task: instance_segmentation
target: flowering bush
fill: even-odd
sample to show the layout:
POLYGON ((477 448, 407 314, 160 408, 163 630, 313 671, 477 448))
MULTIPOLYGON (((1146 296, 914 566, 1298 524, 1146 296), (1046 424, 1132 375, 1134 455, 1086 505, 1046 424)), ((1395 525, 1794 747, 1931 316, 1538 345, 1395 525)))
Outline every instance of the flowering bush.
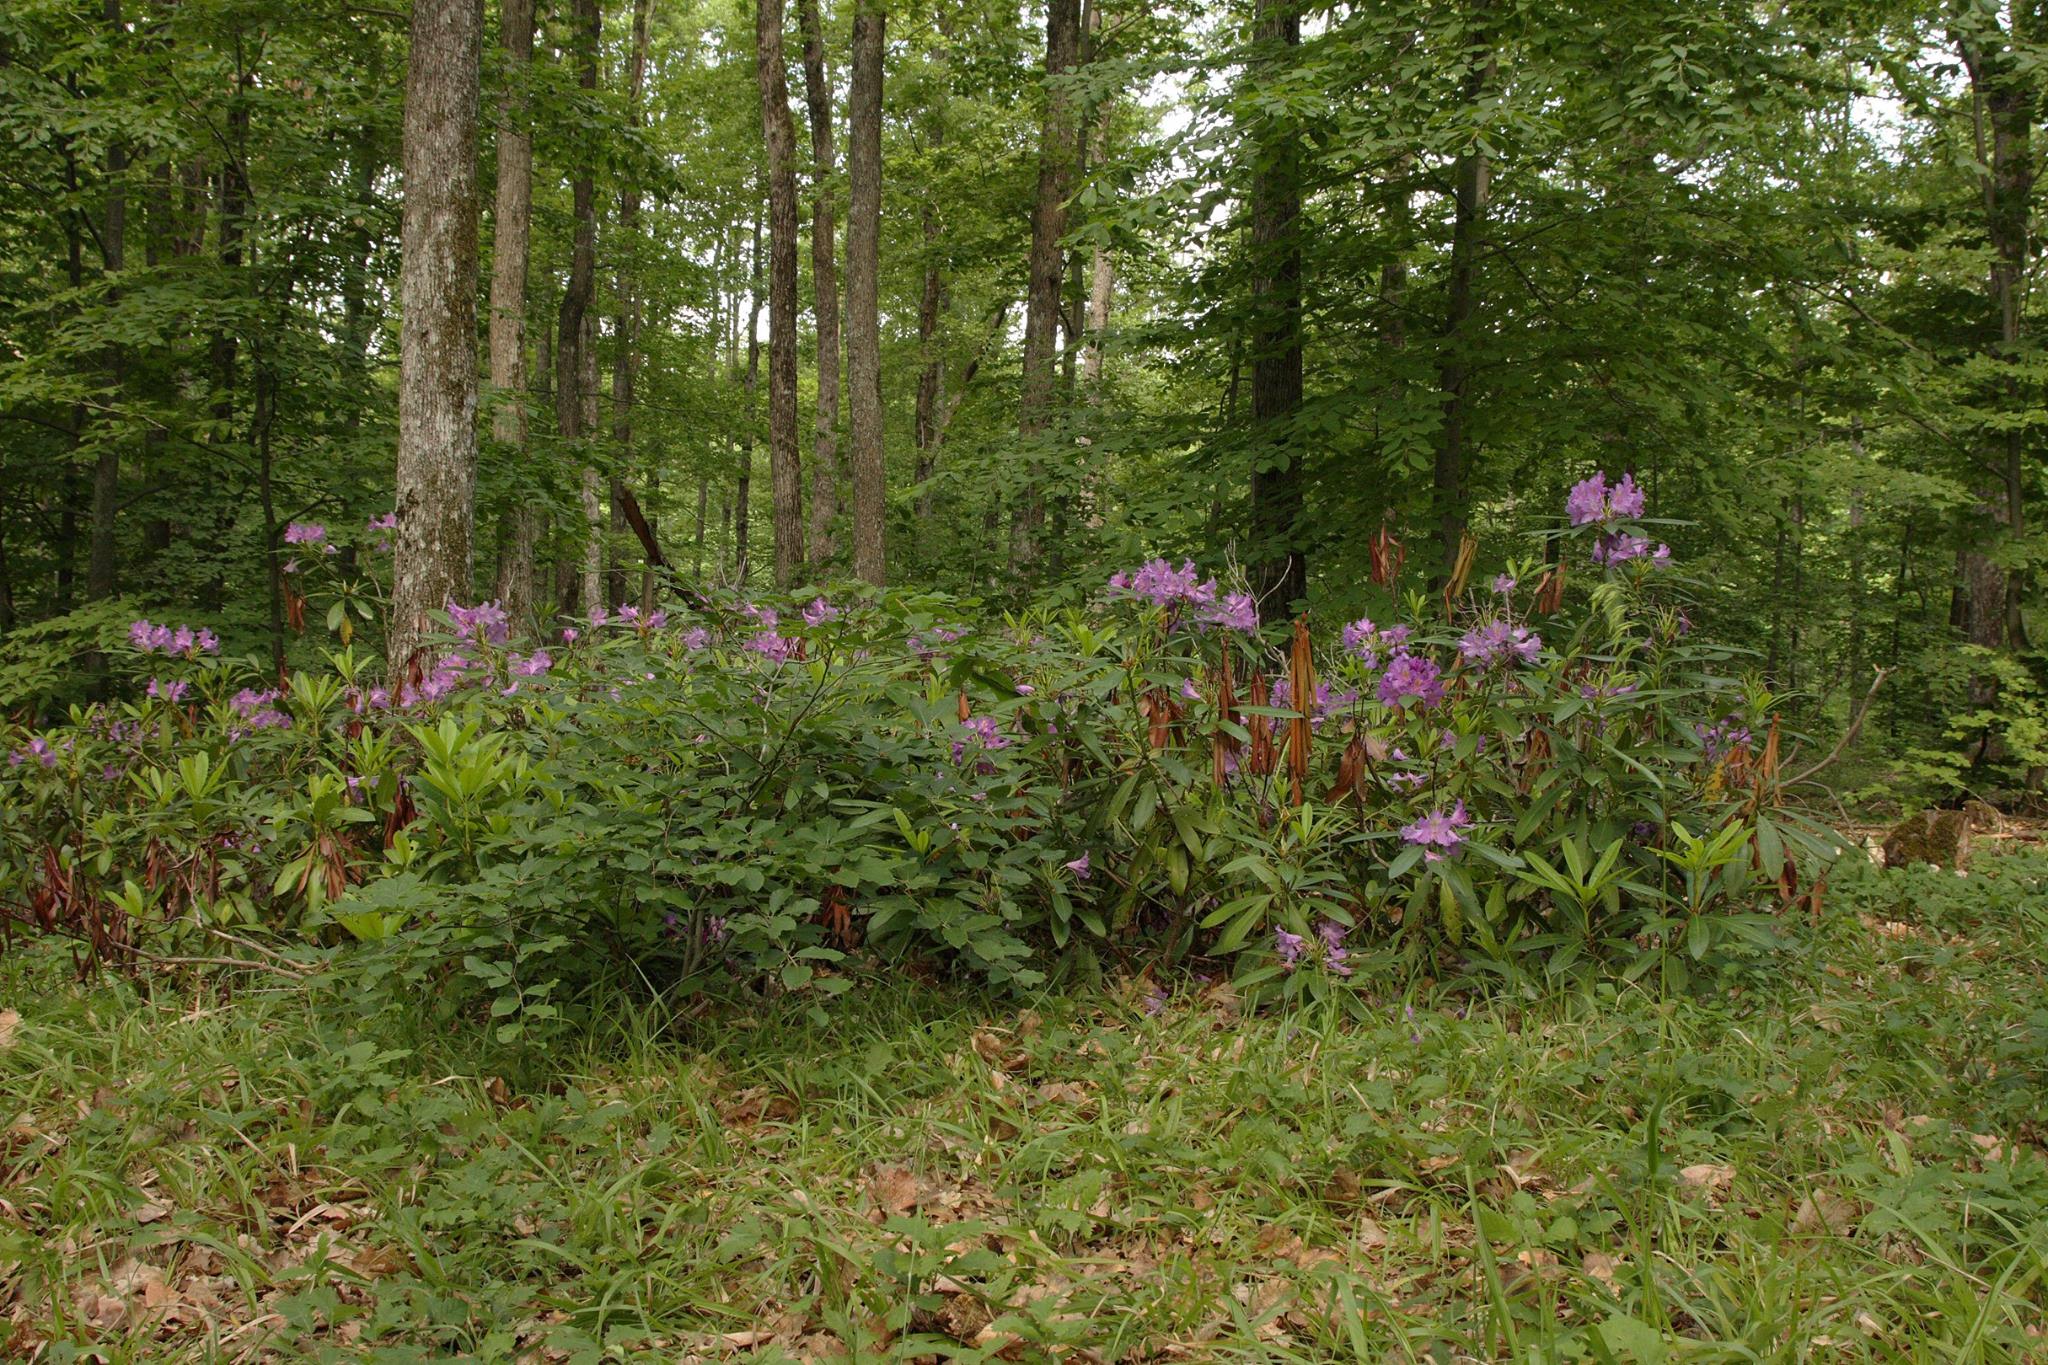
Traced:
POLYGON ((1321 990, 1384 952, 1518 971, 1566 972, 1593 954, 1674 977, 1769 942, 1762 910, 1800 888, 1795 851, 1823 851, 1814 829, 1777 807, 1777 732, 1765 694, 1732 681, 1730 651, 1689 638, 1659 555, 1612 553, 1641 497, 1630 479, 1576 488, 1559 557, 1527 592, 1510 571, 1479 592, 1405 601, 1407 623, 1350 622, 1319 646, 1305 624, 1262 636, 1250 597, 1160 560, 1113 580, 1094 611, 1052 610, 971 626, 952 602, 895 593, 788 603, 701 598, 677 618, 627 607, 521 642, 496 604, 452 605, 436 666, 393 690, 343 644, 326 669, 270 684, 199 631, 135 622, 132 702, 75 710, 68 725, 10 741, 0 902, 13 919, 77 937, 85 952, 118 961, 215 933, 261 933, 333 947, 408 998, 459 1009, 480 990, 508 1030, 554 1014, 561 985, 617 970, 662 989, 763 981, 824 996, 847 987, 854 962, 924 960, 1000 982, 1036 982, 1057 961, 1088 967, 1108 956, 1223 957, 1247 989, 1321 990), (1564 562, 1600 567, 1582 607, 1559 608, 1564 562))

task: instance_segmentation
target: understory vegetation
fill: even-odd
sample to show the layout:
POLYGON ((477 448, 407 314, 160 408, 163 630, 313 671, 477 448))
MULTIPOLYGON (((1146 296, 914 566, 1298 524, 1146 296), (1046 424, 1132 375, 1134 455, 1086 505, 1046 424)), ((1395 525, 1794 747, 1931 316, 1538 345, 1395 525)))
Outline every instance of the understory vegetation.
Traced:
POLYGON ((8 1354, 120 1362, 191 1359, 773 1360, 2025 1361, 2043 1358, 2048 1195, 2039 1099, 2048 1078, 2048 989, 2041 966, 2048 856, 2032 851, 1991 859, 1971 874, 1843 866, 1816 913, 1784 916, 1771 963, 1720 990, 1665 994, 1644 983, 1510 993, 1472 975, 1362 985, 1355 1014, 1328 1003, 1257 1012, 1223 980, 1137 978, 1107 992, 994 996, 902 980, 851 996, 824 1026, 798 1002, 673 1016, 612 1002, 568 1053, 496 1045, 481 1031, 366 1029, 350 991, 111 978, 78 991, 61 954, 39 950, 0 957, 0 1077, 11 1115, 0 1165, 8 1354))
MULTIPOLYGON (((1246 993, 1287 997, 1327 995, 1364 965, 1417 970, 1470 953, 1508 984, 1605 971, 1678 989, 1770 949, 1771 911, 1816 900, 1841 841, 1787 805, 1778 716, 1736 651, 1694 637, 1667 553, 1643 536, 1641 490, 1597 477, 1580 486, 1549 558, 1425 599, 1388 576, 1386 604, 1412 620, 1358 618, 1318 641, 1306 618, 1262 636, 1252 596, 1160 559, 1113 577, 1090 605, 971 620, 945 599, 870 594, 784 603, 703 597, 689 610, 600 610, 550 644, 518 648, 497 605, 452 606, 433 672, 379 684, 338 634, 329 669, 260 691, 261 664, 224 658, 210 632, 138 619, 116 655, 138 701, 76 709, 68 726, 18 736, 4 773, 7 917, 20 929, 65 937, 88 966, 131 967, 251 947, 282 971, 334 954, 374 998, 458 1023, 486 1014, 501 1036, 562 1025, 576 995, 606 981, 660 998, 767 984, 824 1002, 866 974, 909 966, 1018 986, 1210 958, 1246 993)), ((337 583, 329 618, 342 627, 376 580, 337 583)))

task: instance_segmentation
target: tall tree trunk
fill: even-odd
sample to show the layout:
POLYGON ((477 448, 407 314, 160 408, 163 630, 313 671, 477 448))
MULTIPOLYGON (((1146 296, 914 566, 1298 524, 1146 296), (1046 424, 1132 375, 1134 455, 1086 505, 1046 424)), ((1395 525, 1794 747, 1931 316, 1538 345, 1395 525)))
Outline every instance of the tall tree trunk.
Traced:
MULTIPOLYGON (((1995 17, 1980 16, 1982 29, 1960 29, 1954 34, 1970 79, 1975 112, 1976 153, 1986 229, 1992 251, 1987 297, 1998 328, 1997 356, 2014 370, 2001 383, 1998 401, 2013 418, 1990 438, 1985 460, 1989 471, 1979 492, 1980 528, 1961 552, 1958 577, 1965 637, 1972 643, 1994 649, 2024 646, 2023 604, 2027 570, 2019 566, 2001 570, 1993 561, 1990 547, 2000 541, 2018 541, 2025 533, 2025 432, 2016 415, 2026 404, 2019 369, 2025 362, 2024 280, 2031 252, 2031 200, 2037 172, 2032 145, 2032 126, 2039 100, 2032 67, 2020 59, 2018 48, 2044 38, 2030 4, 2011 5, 2010 32, 1999 31, 1995 17)), ((1972 681, 1973 702, 1988 707, 1995 701, 1996 686, 1986 674, 1972 681)))
POLYGON ((414 0, 404 111, 400 366, 392 614, 389 654, 393 679, 403 681, 416 665, 432 612, 470 597, 478 392, 475 355, 478 210, 478 157, 482 0, 414 0))
MULTIPOLYGON (((1251 530, 1257 556, 1252 565, 1253 585, 1263 608, 1285 612, 1306 593, 1306 558, 1303 547, 1304 491, 1301 445, 1293 427, 1303 399, 1301 189, 1299 139, 1293 126, 1271 115, 1261 115, 1254 129, 1250 238, 1252 265, 1251 413, 1254 451, 1249 491, 1251 530)), ((1260 71, 1285 70, 1300 42, 1300 17, 1293 0, 1258 0, 1255 24, 1261 54, 1254 59, 1260 71)))
POLYGON ((795 581, 804 562, 801 471, 797 424, 797 346, 798 230, 794 132, 785 67, 782 0, 756 0, 757 74, 767 166, 769 209, 769 339, 768 417, 775 585, 785 589, 795 581))
MULTIPOLYGON (((587 464, 582 468, 580 491, 586 529, 579 586, 580 601, 586 611, 605 603, 604 560, 607 542, 605 479, 595 464, 587 464)), ((597 314, 595 308, 585 311, 579 348, 581 413, 580 424, 587 443, 594 441, 600 428, 600 370, 596 346, 597 314)))
MULTIPOLYGON (((1444 577, 1457 559, 1466 528, 1470 354, 1475 338, 1472 322, 1477 303, 1475 279, 1489 194, 1490 164, 1487 152, 1475 143, 1459 153, 1454 164, 1453 231, 1439 377, 1443 414, 1433 468, 1433 494, 1444 577)), ((1493 59, 1475 51, 1468 56, 1470 66, 1462 89, 1467 108, 1475 106, 1492 77, 1493 59)), ((1479 19, 1490 9, 1491 0, 1471 0, 1471 14, 1479 19)), ((1468 35, 1475 46, 1485 40, 1477 35, 1468 35)))
MULTIPOLYGON (((120 452, 119 415, 100 433, 95 454, 86 595, 94 601, 113 596, 117 585, 117 516, 119 504, 120 452)), ((124 268, 127 207, 126 176, 128 156, 125 144, 115 138, 106 151, 107 195, 100 241, 105 272, 117 280, 124 268)), ((119 404, 126 381, 126 350, 117 344, 109 348, 107 380, 110 404, 119 404)), ((105 0, 104 17, 116 45, 126 37, 120 0, 105 0)), ((108 298, 117 297, 118 285, 108 298)))
POLYGON ((751 264, 746 335, 746 363, 743 380, 746 417, 745 429, 740 441, 734 528, 735 573, 737 581, 744 584, 750 578, 751 482, 753 464, 760 351, 758 331, 763 302, 762 285, 762 229, 757 206, 752 232, 751 264))
MULTIPOLYGON (((1059 83, 1077 64, 1080 38, 1080 0, 1048 0, 1045 61, 1046 83, 1028 261, 1019 422, 1020 435, 1027 439, 1044 435, 1050 425, 1055 379, 1055 352, 1066 266, 1060 247, 1066 224, 1066 206, 1076 158, 1076 125, 1072 98, 1059 83)), ((1012 517, 1010 559, 1013 568, 1025 569, 1037 559, 1044 513, 1041 480, 1027 468, 1025 483, 1012 517)), ((1043 455, 1032 451, 1028 461, 1038 463, 1043 455)))
MULTIPOLYGON (((588 162, 577 167, 572 182, 573 233, 570 274, 558 311, 555 363, 555 403, 557 432, 566 442, 587 441, 584 349, 590 334, 590 316, 594 295, 596 221, 593 172, 588 162)), ((587 463, 580 479, 585 525, 584 572, 578 580, 584 593, 581 605, 586 612, 602 603, 600 574, 589 566, 595 559, 601 568, 602 540, 602 508, 595 488, 600 476, 587 463)), ((598 0, 574 0, 573 37, 579 69, 579 86, 588 93, 597 89, 597 54, 602 30, 598 0)))
MULTIPOLYGON (((502 0, 500 40, 506 58, 506 87, 499 107, 492 274, 490 289, 489 372, 493 398, 493 434, 498 456, 522 472, 527 464, 528 433, 526 399, 525 329, 532 204, 532 144, 525 87, 532 56, 535 27, 535 0, 502 0)), ((506 510, 507 533, 499 567, 497 593, 515 631, 523 635, 534 628, 534 572, 541 517, 532 496, 516 490, 506 510)))
MULTIPOLYGON (((631 179, 621 190, 619 212, 620 246, 614 249, 622 260, 618 275, 618 306, 612 376, 613 440, 618 468, 610 483, 610 521, 614 556, 607 584, 607 601, 615 607, 625 603, 629 578, 617 550, 628 527, 626 479, 633 466, 633 407, 640 329, 640 303, 632 263, 639 249, 640 187, 631 179)), ((642 124, 642 108, 650 38, 651 0, 635 0, 627 97, 628 122, 636 129, 642 124)))
POLYGON ((882 0, 855 0, 849 109, 849 209, 847 231, 847 354, 851 427, 849 461, 853 487, 853 566, 857 577, 877 586, 886 581, 885 544, 886 484, 879 344, 879 238, 881 182, 881 123, 885 13, 882 0))
MULTIPOLYGON (((934 475, 938 435, 938 411, 943 385, 943 352, 936 335, 945 297, 944 278, 939 256, 942 233, 936 207, 928 195, 920 216, 926 260, 918 314, 918 344, 922 361, 915 398, 913 431, 916 454, 913 476, 920 516, 928 515, 930 493, 924 486, 934 475)), ((942 135, 942 130, 934 129, 934 139, 942 135)))
POLYGON ((833 188, 835 165, 831 87, 825 65, 824 44, 817 0, 798 0, 806 104, 812 151, 814 187, 811 241, 817 348, 817 389, 814 424, 809 555, 813 564, 828 561, 834 553, 833 523, 838 511, 838 431, 841 379, 841 352, 833 188))

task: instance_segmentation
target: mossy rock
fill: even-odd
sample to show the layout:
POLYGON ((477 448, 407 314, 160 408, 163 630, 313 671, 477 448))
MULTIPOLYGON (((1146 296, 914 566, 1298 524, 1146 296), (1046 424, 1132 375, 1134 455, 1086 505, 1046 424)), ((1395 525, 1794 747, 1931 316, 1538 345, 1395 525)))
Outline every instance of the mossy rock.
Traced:
POLYGON ((1956 870, 1968 866, 1973 832, 1995 830, 2001 820, 1998 811, 1986 803, 1972 800, 1959 809, 1930 808, 1919 811, 1898 824, 1888 834, 1883 845, 1886 866, 1896 867, 1923 863, 1956 870))

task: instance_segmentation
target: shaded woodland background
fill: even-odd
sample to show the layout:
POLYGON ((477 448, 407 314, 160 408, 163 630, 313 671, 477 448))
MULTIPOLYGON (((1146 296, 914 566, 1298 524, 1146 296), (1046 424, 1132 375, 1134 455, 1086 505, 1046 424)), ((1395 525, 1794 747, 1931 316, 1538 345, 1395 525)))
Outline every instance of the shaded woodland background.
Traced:
MULTIPOLYGON (((1330 622, 1384 600, 1367 581, 1375 552, 1423 590, 1477 537, 1477 572, 1535 564, 1570 485, 1597 469, 1634 471, 1695 595, 1694 624, 1754 649, 1754 669, 1815 732, 1838 731, 1879 667, 1892 670, 1844 783, 1850 794, 2032 790, 2048 757, 2042 661, 2033 647, 2043 372, 2035 341, 2036 157, 2048 23, 2037 3, 1538 3, 1185 4, 1052 0, 1049 10, 959 3, 493 0, 474 34, 482 62, 477 155, 419 182, 479 210, 473 358, 483 391, 465 600, 498 597, 526 628, 655 595, 654 546, 677 581, 793 585, 858 575, 1006 604, 1093 592, 1111 570, 1161 554, 1244 571, 1270 623, 1301 602, 1330 622)), ((105 686, 91 660, 141 613, 170 606, 282 666, 316 649, 298 630, 308 609, 378 629, 400 397, 400 230, 409 15, 341 0, 13 0, 0 21, 0 704, 42 711, 105 686), (302 559, 331 547, 328 595, 308 595, 302 559)))

